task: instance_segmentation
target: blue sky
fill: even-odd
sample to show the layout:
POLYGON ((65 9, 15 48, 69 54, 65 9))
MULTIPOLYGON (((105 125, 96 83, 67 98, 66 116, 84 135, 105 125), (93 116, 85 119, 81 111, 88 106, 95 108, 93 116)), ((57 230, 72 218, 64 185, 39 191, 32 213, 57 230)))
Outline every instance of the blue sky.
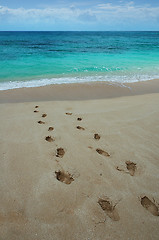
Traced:
POLYGON ((89 30, 93 31, 99 30, 103 31, 120 30, 159 30, 159 0, 137 0, 133 1, 125 0, 113 0, 109 1, 99 0, 82 0, 78 1, 72 0, 0 0, 0 30, 42 30, 61 31, 65 30, 76 31, 89 30))

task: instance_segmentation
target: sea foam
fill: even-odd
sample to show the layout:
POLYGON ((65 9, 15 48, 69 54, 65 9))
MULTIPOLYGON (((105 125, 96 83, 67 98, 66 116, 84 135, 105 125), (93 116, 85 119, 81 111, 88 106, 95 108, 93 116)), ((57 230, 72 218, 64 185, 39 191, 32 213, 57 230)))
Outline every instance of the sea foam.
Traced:
POLYGON ((38 87, 50 85, 55 84, 64 84, 79 83, 83 83, 102 82, 106 82, 109 84, 124 86, 124 83, 131 83, 135 82, 146 81, 155 79, 159 79, 159 75, 152 75, 154 76, 146 75, 136 75, 129 77, 131 76, 121 76, 117 75, 119 76, 95 76, 75 77, 65 77, 55 78, 35 79, 27 81, 16 81, 4 82, 0 83, 0 90, 5 90, 21 88, 25 88, 38 87))

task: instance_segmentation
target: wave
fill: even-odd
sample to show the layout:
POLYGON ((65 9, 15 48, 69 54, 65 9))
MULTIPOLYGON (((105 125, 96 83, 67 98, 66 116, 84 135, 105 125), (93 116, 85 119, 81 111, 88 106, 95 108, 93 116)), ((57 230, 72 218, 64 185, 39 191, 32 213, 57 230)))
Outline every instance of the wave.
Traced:
POLYGON ((131 83, 135 82, 146 81, 155 79, 159 79, 159 75, 152 75, 154 76, 146 75, 141 75, 125 76, 127 75, 120 76, 114 75, 116 76, 96 76, 70 77, 49 78, 41 79, 35 79, 27 81, 17 81, 1 82, 0 85, 0 90, 6 90, 20 88, 25 88, 38 87, 55 84, 62 84, 81 83, 101 82, 107 82, 110 84, 117 84, 123 86, 124 86, 124 83, 131 83))

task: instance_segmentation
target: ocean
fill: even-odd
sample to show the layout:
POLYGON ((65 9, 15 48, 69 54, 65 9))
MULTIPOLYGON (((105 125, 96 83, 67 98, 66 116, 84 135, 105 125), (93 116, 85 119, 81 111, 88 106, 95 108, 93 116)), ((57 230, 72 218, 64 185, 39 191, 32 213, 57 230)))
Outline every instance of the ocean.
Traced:
POLYGON ((0 32, 0 90, 4 90, 16 88, 42 86, 52 84, 89 82, 98 81, 106 81, 114 84, 115 83, 122 84, 126 82, 132 82, 149 80, 159 78, 159 32, 153 32, 151 32, 0 32))

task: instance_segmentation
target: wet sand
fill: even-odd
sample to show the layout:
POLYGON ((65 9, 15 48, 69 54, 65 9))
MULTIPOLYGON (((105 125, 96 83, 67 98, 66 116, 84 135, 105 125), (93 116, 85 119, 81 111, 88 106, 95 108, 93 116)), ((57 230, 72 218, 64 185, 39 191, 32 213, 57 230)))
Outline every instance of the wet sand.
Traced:
POLYGON ((122 85, 114 83, 102 82, 87 83, 73 84, 58 84, 40 87, 33 88, 11 89, 13 90, 0 91, 0 103, 5 103, 9 102, 13 103, 20 102, 27 102, 50 101, 58 101, 87 100, 96 99, 115 98, 123 96, 130 96, 147 94, 154 93, 159 93, 159 81, 157 78, 156 80, 140 82, 132 83, 126 83, 122 85))

